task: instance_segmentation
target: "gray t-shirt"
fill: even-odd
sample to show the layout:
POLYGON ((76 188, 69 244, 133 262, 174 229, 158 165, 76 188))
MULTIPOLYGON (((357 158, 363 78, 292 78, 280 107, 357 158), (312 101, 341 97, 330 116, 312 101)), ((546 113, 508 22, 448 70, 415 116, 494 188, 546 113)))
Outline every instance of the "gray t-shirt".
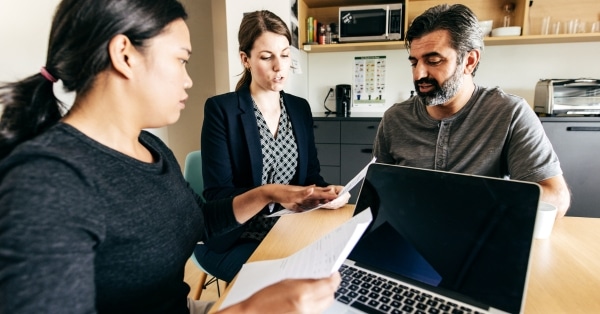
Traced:
POLYGON ((0 313, 189 313, 186 300, 189 288, 183 280, 184 266, 199 240, 211 241, 216 240, 227 231, 241 229, 232 212, 231 198, 204 204, 184 180, 179 166, 171 151, 157 138, 146 131, 140 134, 139 141, 150 150, 156 162, 145 163, 120 153, 100 144, 68 125, 59 123, 41 135, 19 146, 0 163, 0 313))
POLYGON ((377 162, 422 168, 527 181, 538 182, 562 174, 558 158, 546 136, 540 121, 524 99, 504 92, 498 88, 485 88, 477 85, 471 98, 461 110, 454 115, 441 121, 431 118, 420 98, 415 96, 401 103, 396 104, 386 111, 380 124, 374 145, 374 152, 377 162))

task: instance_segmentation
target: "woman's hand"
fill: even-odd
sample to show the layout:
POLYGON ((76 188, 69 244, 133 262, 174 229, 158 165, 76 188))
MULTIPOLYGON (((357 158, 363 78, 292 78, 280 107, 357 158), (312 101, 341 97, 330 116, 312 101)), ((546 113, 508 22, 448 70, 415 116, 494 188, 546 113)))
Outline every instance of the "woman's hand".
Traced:
POLYGON ((281 281, 265 288, 257 292, 247 299, 217 313, 321 313, 333 303, 334 297, 334 293, 337 289, 341 280, 339 272, 335 272, 331 277, 320 279, 290 279, 281 281))
POLYGON ((330 187, 320 187, 312 186, 304 187, 288 185, 276 185, 276 189, 280 189, 274 196, 273 201, 276 203, 280 203, 284 208, 296 211, 303 211, 334 200, 338 196, 334 189, 330 187))
POLYGON ((350 197, 351 196, 349 192, 345 192, 342 196, 338 194, 343 190, 344 186, 334 185, 327 186, 333 189, 338 197, 330 203, 322 206, 321 208, 328 209, 336 209, 341 207, 347 204, 350 197))
POLYGON ((233 198, 233 208, 236 219, 239 223, 244 223, 254 216, 269 203, 276 203, 285 204, 286 208, 296 211, 302 211, 329 202, 337 197, 334 189, 327 187, 325 188, 313 186, 306 187, 289 185, 275 184, 268 184, 253 189, 233 198))

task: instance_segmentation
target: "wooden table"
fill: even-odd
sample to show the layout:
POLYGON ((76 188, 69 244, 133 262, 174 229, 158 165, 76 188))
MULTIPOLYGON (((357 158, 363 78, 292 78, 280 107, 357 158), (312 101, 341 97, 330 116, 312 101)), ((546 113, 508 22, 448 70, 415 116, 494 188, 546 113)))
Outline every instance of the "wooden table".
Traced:
MULTIPOLYGON (((600 313, 600 218, 563 217, 556 222, 550 239, 534 240, 526 298, 525 313, 600 313)), ((316 210, 308 213, 285 216, 281 218, 249 259, 249 261, 255 261, 287 257, 332 230, 352 216, 354 205, 348 205, 336 210, 316 210)), ((228 291, 227 289, 212 309, 218 309, 228 291)))

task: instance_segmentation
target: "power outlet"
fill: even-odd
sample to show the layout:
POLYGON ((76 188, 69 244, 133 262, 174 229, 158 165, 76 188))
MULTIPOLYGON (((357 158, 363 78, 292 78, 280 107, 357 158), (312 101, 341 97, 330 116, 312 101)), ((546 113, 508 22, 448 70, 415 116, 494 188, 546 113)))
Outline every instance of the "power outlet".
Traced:
POLYGON ((336 86, 328 88, 325 92, 326 98, 324 102, 325 108, 331 111, 335 111, 336 101, 335 91, 335 87, 336 86))
POLYGON ((330 87, 328 91, 327 92, 328 96, 327 97, 327 103, 335 103, 336 96, 335 93, 335 87, 330 87))

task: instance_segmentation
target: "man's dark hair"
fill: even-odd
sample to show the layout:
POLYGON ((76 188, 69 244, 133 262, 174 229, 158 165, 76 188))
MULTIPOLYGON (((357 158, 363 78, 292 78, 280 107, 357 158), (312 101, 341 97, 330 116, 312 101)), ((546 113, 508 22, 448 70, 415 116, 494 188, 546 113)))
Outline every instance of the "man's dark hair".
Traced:
MULTIPOLYGON (((457 63, 462 63, 463 59, 467 52, 476 49, 483 51, 484 47, 483 38, 483 33, 479 25, 476 15, 467 7, 461 4, 447 5, 449 4, 442 4, 428 9, 422 14, 416 17, 406 32, 405 45, 407 49, 410 49, 411 44, 414 39, 420 38, 434 31, 441 30, 446 30, 450 35, 450 46, 457 51, 458 57, 457 63)), ((472 73, 473 77, 479 65, 478 63, 472 73)))

